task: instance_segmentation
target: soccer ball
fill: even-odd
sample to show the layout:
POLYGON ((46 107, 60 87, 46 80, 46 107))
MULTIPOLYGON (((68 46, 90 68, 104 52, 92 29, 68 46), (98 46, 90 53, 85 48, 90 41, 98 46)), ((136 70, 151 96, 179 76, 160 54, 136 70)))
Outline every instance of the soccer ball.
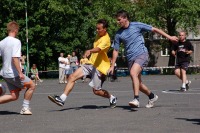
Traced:
POLYGON ((6 92, 6 87, 2 84, 0 84, 0 96, 3 96, 6 92))

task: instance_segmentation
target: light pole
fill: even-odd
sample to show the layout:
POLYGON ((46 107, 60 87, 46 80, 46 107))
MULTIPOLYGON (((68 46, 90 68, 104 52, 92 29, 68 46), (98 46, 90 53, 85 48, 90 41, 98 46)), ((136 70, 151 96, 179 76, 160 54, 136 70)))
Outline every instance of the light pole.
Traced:
POLYGON ((25 0, 25 10, 26 24, 26 52, 27 56, 26 54, 27 58, 27 71, 26 75, 28 75, 30 66, 29 63, 29 53, 28 40, 28 21, 27 8, 27 0, 25 0))

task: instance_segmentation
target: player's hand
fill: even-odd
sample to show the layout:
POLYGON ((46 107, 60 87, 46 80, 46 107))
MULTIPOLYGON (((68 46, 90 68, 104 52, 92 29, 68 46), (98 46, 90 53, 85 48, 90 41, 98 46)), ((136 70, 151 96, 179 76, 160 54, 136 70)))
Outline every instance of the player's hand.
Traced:
POLYGON ((111 74, 112 75, 114 71, 114 67, 111 66, 108 70, 107 73, 107 75, 111 74))
POLYGON ((177 39, 179 38, 175 36, 171 36, 169 39, 171 42, 176 43, 177 43, 179 39, 177 39))
POLYGON ((191 53, 187 50, 185 50, 186 55, 187 54, 189 54, 191 53))
POLYGON ((19 76, 21 80, 24 80, 25 78, 24 74, 22 73, 20 73, 19 76))
POLYGON ((86 50, 84 56, 89 57, 91 53, 90 50, 86 50))

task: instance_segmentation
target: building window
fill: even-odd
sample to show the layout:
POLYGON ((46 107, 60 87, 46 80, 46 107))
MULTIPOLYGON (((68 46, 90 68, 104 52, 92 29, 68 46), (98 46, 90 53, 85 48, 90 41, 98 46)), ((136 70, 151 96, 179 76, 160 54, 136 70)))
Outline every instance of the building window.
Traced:
POLYGON ((171 51, 167 48, 162 48, 161 52, 161 56, 169 56, 171 54, 169 52, 171 51))

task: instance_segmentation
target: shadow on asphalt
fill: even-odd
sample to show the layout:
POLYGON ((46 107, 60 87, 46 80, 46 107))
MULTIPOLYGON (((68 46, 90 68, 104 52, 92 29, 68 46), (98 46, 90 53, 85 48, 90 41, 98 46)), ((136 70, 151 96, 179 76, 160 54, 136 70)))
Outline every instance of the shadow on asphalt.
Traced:
POLYGON ((16 115, 20 114, 17 112, 5 111, 0 111, 0 115, 15 115, 18 114, 16 115))
POLYGON ((195 124, 200 125, 200 119, 194 119, 182 118, 175 118, 175 119, 188 121, 190 122, 194 122, 192 123, 195 124))
MULTIPOLYGON (((101 109, 113 109, 108 106, 103 106, 89 105, 83 105, 85 106, 71 108, 67 108, 58 110, 53 110, 56 111, 60 111, 75 110, 90 109, 100 110, 101 109)), ((120 108, 124 110, 130 110, 128 111, 132 112, 139 111, 135 109, 138 109, 136 108, 132 108, 129 106, 117 106, 114 108, 120 108)))

